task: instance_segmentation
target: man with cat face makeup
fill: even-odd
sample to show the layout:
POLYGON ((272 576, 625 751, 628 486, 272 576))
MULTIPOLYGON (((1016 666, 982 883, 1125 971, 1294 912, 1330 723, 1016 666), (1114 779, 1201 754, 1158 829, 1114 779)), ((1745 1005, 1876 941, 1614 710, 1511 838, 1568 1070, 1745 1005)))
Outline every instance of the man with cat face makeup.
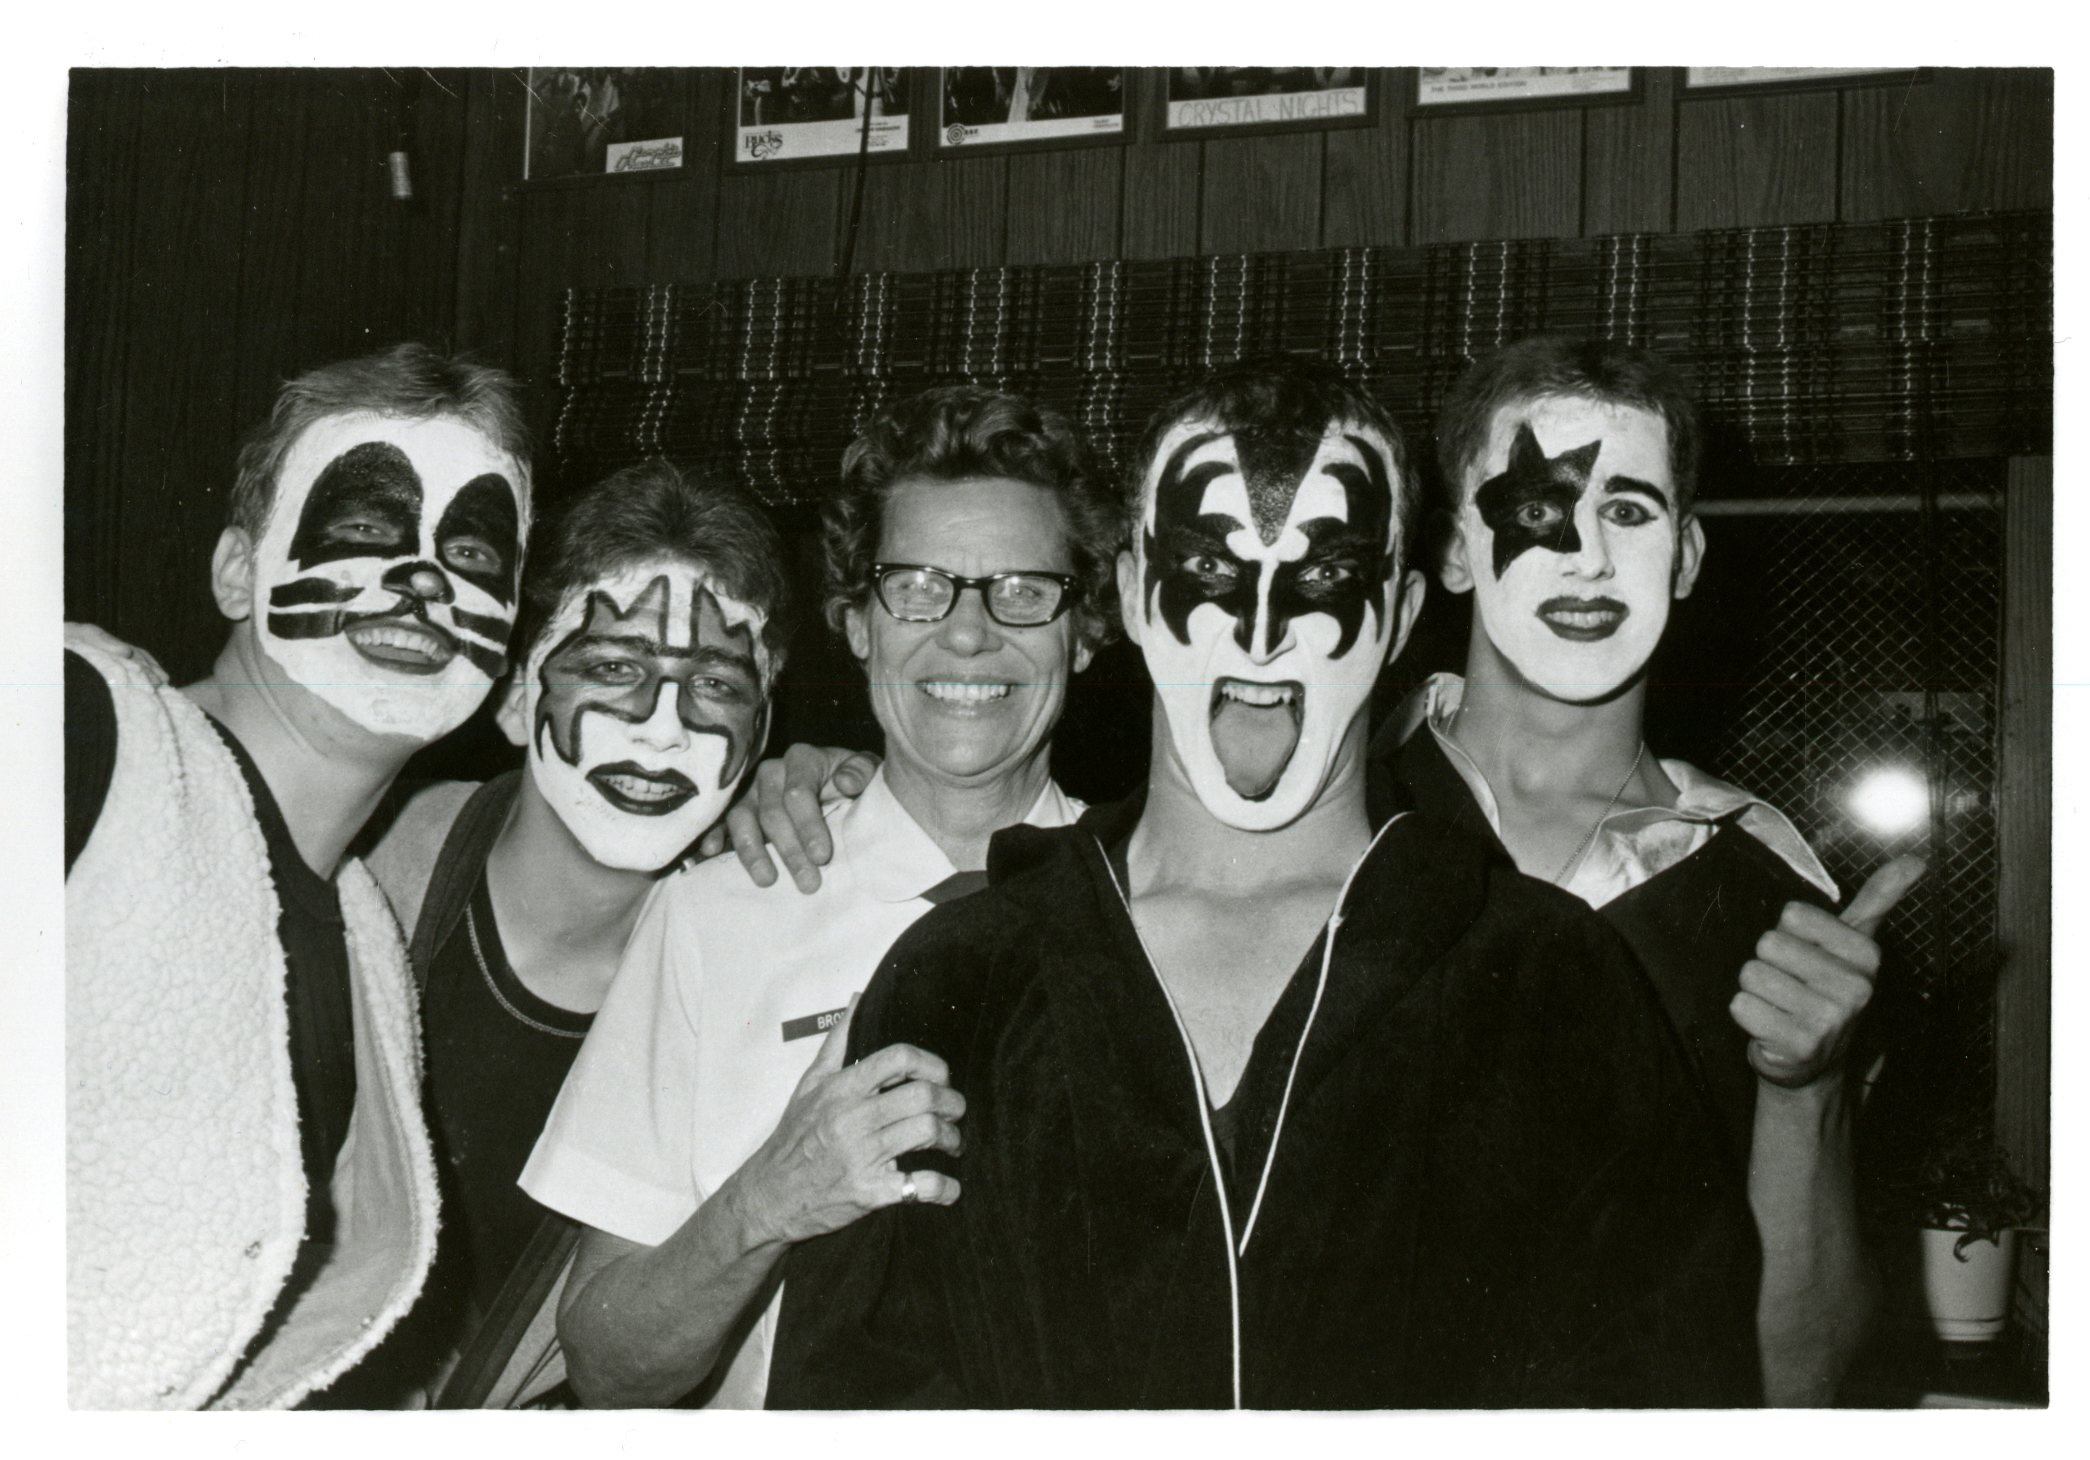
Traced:
POLYGON ((502 693, 497 723, 525 753, 524 766, 483 784, 433 783, 408 798, 371 855, 371 866, 407 928, 421 991, 428 1095, 447 1220, 428 1292, 393 1343, 358 1376, 372 1404, 394 1404, 443 1380, 436 1403, 470 1408, 536 1401, 557 1388, 564 1370, 528 1339, 528 1319, 547 1308, 577 1229, 522 1191, 516 1182, 610 986, 647 895, 721 813, 766 738, 770 690, 785 658, 791 622, 785 547, 757 504, 743 494, 653 459, 613 474, 566 505, 533 555, 516 645, 519 669, 502 693))
POLYGON ((1797 831, 1775 808, 1682 762, 1649 755, 1642 737, 1648 666, 1675 601, 1692 592, 1706 544, 1692 505, 1698 455, 1695 410, 1679 381, 1653 356, 1609 341, 1538 338, 1516 342, 1477 364, 1446 398, 1437 433, 1451 517, 1442 581, 1475 601, 1465 676, 1437 675, 1386 728, 1381 748, 1422 807, 1502 844, 1525 873, 1578 895, 1621 932, 1656 986, 1703 1086, 1735 1179, 1745 1180, 1765 1252, 1758 1321, 1766 1400, 1783 1405, 1829 1402, 1866 1326, 1870 1283, 1856 1224, 1843 1053, 1878 966, 1875 927, 1923 869, 1912 857, 1884 867, 1837 918, 1835 885, 1797 831))
POLYGON ((240 455, 230 518, 212 561, 212 588, 233 629, 209 677, 178 690, 138 679, 130 661, 85 635, 69 638, 67 805, 68 1312, 71 1402, 82 1407, 269 1407, 294 1405, 342 1376, 396 1323, 419 1289, 435 1239, 435 1178, 419 1110, 417 1033, 402 946, 381 892, 347 848, 409 755, 469 717, 502 668, 528 505, 527 445, 508 378, 409 345, 313 371, 289 383, 240 455))
POLYGON ((1118 562, 1123 620, 1157 686, 1152 763, 1145 794, 1063 830, 1011 829, 995 838, 987 890, 933 911, 896 944, 856 1010, 850 1057, 899 1039, 942 1055, 967 1103, 963 1154, 914 1158, 966 1184, 958 1204, 891 1207, 796 1249, 788 1262, 769 1401, 772 1407, 1369 1407, 1739 1403, 1756 1383, 1747 1317, 1757 1270, 1747 1211, 1701 1131, 1661 1117, 1691 1089, 1657 1005, 1617 938, 1573 899, 1527 881, 1488 843, 1408 812, 1366 773, 1366 707, 1373 680, 1406 639, 1422 584, 1404 565, 1416 499, 1399 432, 1379 405, 1333 372, 1281 358, 1230 366, 1170 404, 1149 429, 1137 459, 1132 548, 1118 562))

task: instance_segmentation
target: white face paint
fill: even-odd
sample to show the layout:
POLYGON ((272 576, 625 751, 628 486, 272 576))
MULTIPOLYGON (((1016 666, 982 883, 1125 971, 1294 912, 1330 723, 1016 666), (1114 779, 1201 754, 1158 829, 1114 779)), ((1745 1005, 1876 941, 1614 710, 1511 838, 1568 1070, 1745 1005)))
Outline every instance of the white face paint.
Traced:
POLYGON ((256 631, 263 651, 285 674, 368 731, 433 742, 468 719, 503 669, 525 521, 517 487, 523 476, 518 464, 475 428, 451 416, 412 421, 358 412, 323 418, 300 435, 285 458, 270 519, 254 550, 256 631))
POLYGON ((1672 600, 1689 594, 1702 543, 1695 522, 1680 530, 1666 423, 1656 413, 1574 397, 1512 403, 1496 412, 1484 455, 1467 476, 1445 585, 1455 591, 1474 590, 1477 626, 1523 678, 1556 698, 1581 704, 1606 699, 1643 672, 1666 626, 1672 600))
POLYGON ((1245 830, 1268 830, 1290 824, 1314 803, 1330 780, 1346 734, 1365 708, 1398 629, 1393 580, 1397 558, 1394 451, 1368 427, 1333 424, 1318 438, 1227 430, 1208 420, 1192 420, 1174 426, 1160 444, 1143 485, 1144 528, 1134 553, 1138 593, 1125 607, 1139 618, 1138 638, 1168 722, 1173 747, 1199 800, 1219 820, 1245 830))
POLYGON ((528 770, 540 794, 596 862, 618 869, 654 872, 673 863, 718 819, 766 735, 768 663, 760 641, 763 616, 714 590, 708 575, 683 561, 667 560, 627 569, 571 593, 531 651, 524 672, 528 770))

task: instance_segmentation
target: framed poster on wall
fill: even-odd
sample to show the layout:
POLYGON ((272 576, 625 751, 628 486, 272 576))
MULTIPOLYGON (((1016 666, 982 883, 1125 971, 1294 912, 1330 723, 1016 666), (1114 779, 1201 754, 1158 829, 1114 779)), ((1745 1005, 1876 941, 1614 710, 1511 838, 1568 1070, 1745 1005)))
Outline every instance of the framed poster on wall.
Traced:
POLYGON ((1684 67, 1684 88, 1691 93, 1749 93, 1768 88, 1794 90, 1846 84, 1925 80, 1920 69, 1888 67, 1735 67, 1684 67))
POLYGON ((1162 135, 1167 136, 1371 125, 1375 119, 1371 68, 1362 67, 1169 67, 1162 70, 1162 135))
POLYGON ((1123 140, 1125 132, 1125 69, 1121 67, 943 67, 938 74, 938 152, 1040 143, 1123 140))
POLYGON ((1417 71, 1414 104, 1417 110, 1487 107, 1568 105, 1584 102, 1630 99, 1638 93, 1635 68, 1616 66, 1527 67, 1422 67, 1417 71))
POLYGON ((688 71, 661 67, 530 67, 524 77, 529 96, 524 179, 530 181, 636 173, 681 168, 689 110, 688 71))
POLYGON ((903 155, 908 151, 911 69, 902 67, 784 68, 741 68, 736 72, 734 165, 745 166, 855 155, 861 150, 873 155, 903 155))

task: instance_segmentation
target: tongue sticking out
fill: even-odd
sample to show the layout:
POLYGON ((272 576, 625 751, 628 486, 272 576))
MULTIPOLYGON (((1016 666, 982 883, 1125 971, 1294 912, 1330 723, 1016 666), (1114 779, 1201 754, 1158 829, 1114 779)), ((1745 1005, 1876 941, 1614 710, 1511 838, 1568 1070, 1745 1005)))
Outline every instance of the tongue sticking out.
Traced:
POLYGON ((1300 731, 1296 704, 1251 705, 1232 698, 1220 698, 1210 720, 1211 741, 1230 789, 1247 801, 1260 799, 1271 791, 1288 764, 1297 745, 1300 731))

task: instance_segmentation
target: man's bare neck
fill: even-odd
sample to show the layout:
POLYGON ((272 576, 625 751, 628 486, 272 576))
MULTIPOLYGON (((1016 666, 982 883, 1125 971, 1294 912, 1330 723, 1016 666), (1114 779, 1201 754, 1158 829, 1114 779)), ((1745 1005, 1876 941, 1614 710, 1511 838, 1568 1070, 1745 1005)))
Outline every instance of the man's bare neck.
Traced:
POLYGON ((183 688, 181 692, 228 729, 251 758, 278 805, 301 859, 318 875, 329 878, 417 744, 401 737, 376 737, 355 727, 301 686, 280 684, 236 634, 219 656, 209 676, 183 688))
POLYGON ((1146 803, 1127 850, 1133 897, 1165 887, 1229 898, 1254 898, 1278 887, 1341 881, 1369 844, 1371 833, 1366 804, 1361 729, 1348 736, 1327 787, 1309 808, 1289 825, 1269 831, 1246 831, 1223 822, 1200 801, 1174 752, 1165 720, 1157 705, 1146 803))
POLYGON ((525 773, 514 805, 488 854, 486 869, 490 896, 510 966, 527 987, 554 1004, 580 1012, 593 1012, 601 1004, 645 897, 656 879, 655 873, 607 867, 590 856, 545 801, 525 773))
POLYGON ((1274 831, 1244 831, 1219 820, 1198 799, 1166 739, 1166 724, 1159 715, 1147 802, 1126 852, 1131 916, 1188 1035, 1209 1102, 1217 1107, 1231 1098, 1271 1008, 1336 907, 1345 881, 1371 842, 1361 758, 1361 727, 1349 737, 1328 788, 1298 820, 1274 831))
POLYGON ((1499 798, 1570 796, 1602 783, 1606 792, 1626 774, 1640 751, 1644 727, 1645 682, 1638 679, 1605 701, 1572 704, 1553 697, 1529 682, 1492 647, 1477 622, 1468 658, 1462 701, 1452 723, 1452 738, 1480 769, 1499 798))

